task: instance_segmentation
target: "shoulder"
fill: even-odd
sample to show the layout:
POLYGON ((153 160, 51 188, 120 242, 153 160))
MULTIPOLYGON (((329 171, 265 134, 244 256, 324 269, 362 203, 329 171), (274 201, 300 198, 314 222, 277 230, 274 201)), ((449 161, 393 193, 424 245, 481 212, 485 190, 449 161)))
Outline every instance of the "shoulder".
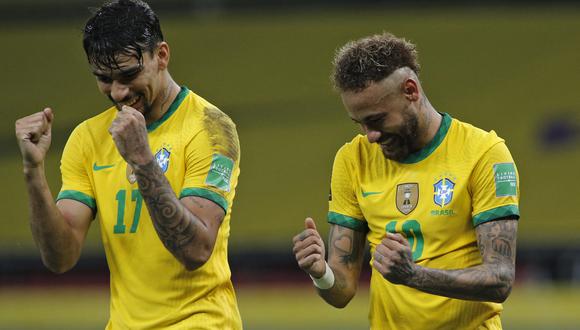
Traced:
POLYGON ((192 126, 192 131, 196 135, 201 134, 207 137, 212 147, 224 155, 234 160, 239 159, 239 140, 236 126, 231 118, 217 107, 195 93, 190 91, 188 98, 190 108, 188 112, 193 118, 188 121, 192 126))
POLYGON ((373 160, 377 155, 381 156, 382 154, 379 147, 376 143, 372 144, 369 142, 366 136, 358 134, 350 141, 341 146, 337 152, 335 159, 338 160, 343 160, 352 163, 353 165, 368 162, 373 160))
POLYGON ((505 141, 497 135, 495 131, 486 131, 471 124, 453 118, 449 136, 450 142, 456 145, 462 145, 462 148, 465 154, 472 155, 480 155, 486 152, 498 144, 504 143, 505 141))

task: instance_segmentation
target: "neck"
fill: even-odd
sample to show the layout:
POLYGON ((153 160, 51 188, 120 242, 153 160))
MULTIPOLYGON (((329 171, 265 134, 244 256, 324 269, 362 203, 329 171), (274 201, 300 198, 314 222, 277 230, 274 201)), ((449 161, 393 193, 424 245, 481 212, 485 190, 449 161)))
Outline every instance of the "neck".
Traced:
POLYGON ((423 128, 422 133, 419 138, 419 149, 424 147, 433 140, 439 129, 442 122, 442 115, 436 111, 433 107, 425 97, 421 105, 421 113, 423 113, 422 123, 420 124, 423 128))
POLYGON ((173 101, 176 97, 180 90, 179 86, 168 74, 166 85, 162 88, 160 93, 156 101, 153 106, 152 116, 149 116, 149 118, 146 118, 146 123, 150 124, 156 121, 162 117, 168 110, 173 101))

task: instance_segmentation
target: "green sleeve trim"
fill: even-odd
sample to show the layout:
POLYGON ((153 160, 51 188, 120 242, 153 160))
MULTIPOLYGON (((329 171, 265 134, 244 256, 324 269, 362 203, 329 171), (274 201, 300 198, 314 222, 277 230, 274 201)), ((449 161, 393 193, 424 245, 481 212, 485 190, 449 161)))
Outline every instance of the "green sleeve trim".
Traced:
POLYGON ((195 196, 204 198, 210 200, 215 203, 219 205, 224 211, 227 215, 228 203, 226 199, 222 196, 210 190, 202 188, 186 188, 182 190, 182 191, 179 197, 180 199, 186 197, 191 196, 195 196))
POLYGON ((507 206, 502 206, 482 212, 478 214, 473 217, 473 222, 474 226, 490 221, 500 218, 511 216, 515 216, 518 220, 520 215, 519 213, 519 209, 517 205, 505 205, 507 206))
POLYGON ((78 191, 72 190, 64 190, 59 193, 56 199, 56 201, 63 199, 68 199, 75 200, 84 204, 91 208, 94 213, 96 213, 97 209, 96 204, 96 200, 90 196, 84 193, 78 191))
POLYGON ((333 212, 328 212, 327 218, 329 223, 335 224, 340 226, 349 228, 356 231, 365 233, 369 230, 365 222, 361 220, 333 212))

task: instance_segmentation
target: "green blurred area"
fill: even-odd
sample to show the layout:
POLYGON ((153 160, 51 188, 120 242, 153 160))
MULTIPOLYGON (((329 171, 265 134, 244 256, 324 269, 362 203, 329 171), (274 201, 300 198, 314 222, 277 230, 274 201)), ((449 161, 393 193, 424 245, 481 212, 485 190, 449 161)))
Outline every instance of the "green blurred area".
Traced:
MULTIPOLYGON (((529 245, 577 245, 580 240, 580 217, 578 171, 580 167, 580 149, 578 143, 561 150, 545 150, 537 140, 537 128, 551 116, 563 113, 580 123, 580 100, 578 93, 580 67, 577 63, 580 52, 580 10, 575 8, 522 8, 418 9, 330 10, 281 14, 243 14, 160 17, 172 53, 170 71, 175 79, 215 104, 232 117, 237 124, 242 147, 241 174, 232 216, 231 248, 237 250, 249 248, 289 249, 291 237, 302 228, 304 216, 313 216, 324 233, 331 165, 336 150, 358 133, 358 129, 348 118, 329 82, 330 62, 337 47, 352 39, 384 31, 408 38, 418 45, 422 67, 421 80, 428 96, 436 109, 487 130, 494 130, 505 139, 517 163, 521 180, 521 216, 519 243, 529 245)), ((83 20, 69 23, 11 25, 0 28, 0 38, 5 46, 0 58, 3 123, 0 138, 0 178, 6 188, 0 191, 4 219, 0 223, 0 250, 26 254, 35 251, 27 221, 27 202, 12 124, 18 118, 51 105, 55 111, 54 142, 46 164, 47 175, 55 196, 60 186, 58 163, 64 142, 74 125, 109 106, 107 99, 98 93, 80 45, 83 20)), ((87 251, 99 251, 98 225, 92 227, 87 251)))
MULTIPOLYGON (((305 286, 239 286, 237 292, 239 306, 245 329, 258 330, 337 330, 368 329, 368 288, 362 287, 357 294, 345 309, 336 309, 327 304, 317 296, 313 288, 305 286)), ((108 289, 104 287, 63 287, 56 289, 25 288, 21 287, 0 291, 0 329, 13 330, 76 330, 103 329, 108 319, 108 289)), ((502 316, 503 328, 513 330, 572 330, 580 327, 580 316, 577 312, 577 307, 580 303, 580 286, 516 286, 505 304, 502 316)))

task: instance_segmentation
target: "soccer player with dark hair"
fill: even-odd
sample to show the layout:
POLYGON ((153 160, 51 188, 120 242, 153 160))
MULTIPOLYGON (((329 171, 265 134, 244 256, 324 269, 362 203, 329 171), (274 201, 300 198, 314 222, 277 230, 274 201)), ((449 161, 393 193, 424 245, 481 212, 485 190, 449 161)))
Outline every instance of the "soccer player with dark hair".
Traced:
POLYGON ((370 244, 372 273, 370 287, 370 327, 374 329, 501 329, 500 315, 503 301, 508 297, 514 281, 519 192, 518 175, 514 162, 503 140, 492 131, 487 132, 453 118, 449 114, 436 111, 427 98, 418 78, 420 68, 415 46, 406 40, 384 33, 348 43, 337 52, 334 62, 333 80, 351 119, 361 127, 364 135, 358 135, 338 151, 333 166, 328 218, 330 225, 327 262, 325 258, 325 246, 311 217, 305 220, 305 230, 293 238, 295 256, 300 267, 311 276, 320 296, 332 306, 345 307, 355 294, 362 265, 366 239, 370 244))
POLYGON ((78 260, 89 226, 97 214, 111 278, 111 296, 109 329, 242 329, 227 259, 230 214, 239 172, 240 149, 235 125, 223 112, 184 86, 177 85, 169 73, 170 48, 163 36, 157 16, 146 3, 136 0, 117 0, 105 4, 94 13, 84 27, 83 44, 91 71, 96 78, 98 89, 111 100, 113 106, 96 116, 84 121, 74 129, 65 147, 61 161, 62 187, 55 202, 48 187, 44 170, 44 160, 51 141, 51 131, 54 115, 50 108, 16 121, 16 134, 23 159, 24 173, 29 199, 31 229, 45 266, 55 273, 62 273, 72 268, 78 260))

